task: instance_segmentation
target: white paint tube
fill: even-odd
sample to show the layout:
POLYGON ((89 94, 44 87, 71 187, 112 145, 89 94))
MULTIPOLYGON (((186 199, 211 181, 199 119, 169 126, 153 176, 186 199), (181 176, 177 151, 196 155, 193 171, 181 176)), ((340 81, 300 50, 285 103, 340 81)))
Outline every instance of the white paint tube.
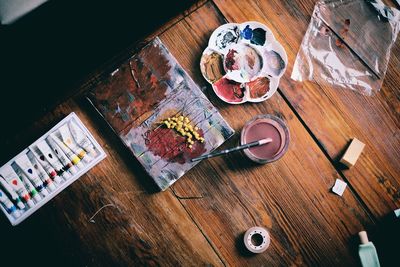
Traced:
POLYGON ((63 166, 56 156, 53 153, 51 149, 44 139, 36 144, 36 146, 42 153, 46 159, 50 164, 56 170, 58 174, 64 178, 66 180, 70 178, 71 174, 65 170, 63 166))
POLYGON ((84 167, 84 166, 80 158, 68 147, 61 141, 61 139, 56 136, 56 133, 51 133, 48 138, 54 141, 58 146, 64 153, 74 165, 80 169, 83 169, 84 167))
POLYGON ((56 188, 53 182, 53 181, 43 168, 36 158, 32 152, 33 151, 28 151, 27 156, 32 165, 36 171, 39 177, 45 185, 47 189, 51 192, 55 190, 56 188))
POLYGON ((20 216, 20 212, 19 211, 16 207, 10 200, 6 194, 7 193, 3 192, 0 188, 0 202, 3 206, 7 212, 7 213, 12 215, 15 219, 19 217, 20 216))
POLYGON ((4 165, 4 166, 0 168, 0 174, 4 179, 10 186, 18 195, 21 199, 26 202, 29 207, 33 207, 34 203, 31 198, 28 192, 21 181, 18 176, 10 165, 4 165))
POLYGON ((65 172, 66 171, 68 171, 72 174, 78 173, 77 172, 77 170, 73 164, 67 157, 58 145, 49 137, 47 137, 46 140, 48 144, 53 151, 56 155, 64 167, 65 172))
POLYGON ((70 131, 76 143, 88 153, 92 158, 96 157, 97 153, 92 143, 87 136, 75 122, 71 120, 68 124, 69 126, 70 131))
POLYGON ((10 186, 2 176, 0 176, 0 185, 2 188, 2 189, 6 191, 11 198, 13 202, 17 205, 19 209, 24 209, 25 207, 25 206, 21 199, 17 194, 14 189, 10 186))
POLYGON ((61 137, 61 139, 65 145, 69 147, 79 158, 81 158, 84 163, 89 163, 92 159, 86 152, 86 151, 78 146, 72 137, 69 129, 67 124, 65 124, 59 128, 59 132, 61 137))
POLYGON ((42 153, 37 147, 33 147, 31 151, 34 155, 39 163, 41 164, 43 168, 46 172, 52 179, 56 184, 59 184, 63 181, 62 180, 55 169, 53 168, 42 153))
POLYGON ((38 202, 42 199, 40 195, 28 178, 19 167, 14 164, 12 166, 14 170, 17 174, 20 179, 23 183, 25 187, 28 191, 33 199, 37 202, 38 202))
POLYGON ((16 157, 15 163, 22 171, 28 178, 34 186, 38 192, 42 194, 43 196, 47 196, 48 192, 38 174, 35 169, 32 165, 29 159, 25 153, 17 158, 16 157))

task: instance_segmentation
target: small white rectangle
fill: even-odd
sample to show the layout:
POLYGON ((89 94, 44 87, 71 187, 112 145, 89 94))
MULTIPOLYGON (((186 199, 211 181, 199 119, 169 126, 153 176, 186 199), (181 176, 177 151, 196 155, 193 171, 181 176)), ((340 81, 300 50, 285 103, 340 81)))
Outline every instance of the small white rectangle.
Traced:
POLYGON ((343 181, 339 179, 336 179, 335 184, 332 189, 333 192, 340 196, 342 196, 347 186, 347 185, 348 184, 343 181))
POLYGON ((39 201, 31 208, 27 208, 23 210, 21 215, 16 220, 13 216, 9 215, 3 206, 4 205, 0 205, 0 208, 9 220, 13 226, 17 225, 23 221, 67 187, 79 178, 107 156, 104 151, 88 130, 82 122, 74 112, 72 112, 55 126, 45 134, 24 150, 4 165, 11 165, 21 154, 25 154, 34 146, 41 141, 48 137, 50 133, 54 132, 60 128, 63 125, 71 121, 73 121, 86 135, 94 146, 97 153, 96 157, 68 179, 68 180, 62 182, 55 190, 44 197, 39 201))

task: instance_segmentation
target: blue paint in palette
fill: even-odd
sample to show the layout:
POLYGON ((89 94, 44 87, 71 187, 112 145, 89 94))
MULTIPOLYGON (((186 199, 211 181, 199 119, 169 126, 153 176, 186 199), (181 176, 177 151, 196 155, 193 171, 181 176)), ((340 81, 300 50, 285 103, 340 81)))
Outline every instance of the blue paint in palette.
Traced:
POLYGON ((240 34, 242 38, 246 40, 250 40, 251 44, 259 45, 262 46, 265 44, 266 38, 266 32, 264 29, 260 28, 255 28, 254 30, 250 28, 250 25, 246 25, 246 26, 240 34))
POLYGON ((243 31, 241 33, 242 38, 246 39, 247 40, 251 40, 253 36, 253 31, 248 24, 243 31))

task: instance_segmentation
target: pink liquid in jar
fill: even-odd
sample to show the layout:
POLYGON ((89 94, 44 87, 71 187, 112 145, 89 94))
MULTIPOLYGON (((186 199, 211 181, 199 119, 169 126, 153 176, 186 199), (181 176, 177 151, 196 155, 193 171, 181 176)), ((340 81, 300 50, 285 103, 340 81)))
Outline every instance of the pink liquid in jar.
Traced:
POLYGON ((289 131, 284 121, 273 115, 259 115, 247 123, 246 124, 241 133, 241 144, 245 144, 267 138, 271 138, 273 142, 260 146, 254 147, 244 150, 244 154, 250 159, 258 163, 266 163, 274 161, 280 158, 287 151, 289 142, 289 131))

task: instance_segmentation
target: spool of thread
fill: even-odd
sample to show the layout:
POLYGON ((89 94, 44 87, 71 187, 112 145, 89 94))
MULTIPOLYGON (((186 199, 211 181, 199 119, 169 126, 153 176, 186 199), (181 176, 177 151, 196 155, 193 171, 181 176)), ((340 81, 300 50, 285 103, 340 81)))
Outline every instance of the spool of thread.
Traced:
POLYGON ((261 253, 265 251, 268 248, 270 244, 270 237, 269 233, 265 228, 261 227, 253 227, 249 229, 245 232, 244 238, 244 242, 245 246, 250 252, 255 253, 261 253))

